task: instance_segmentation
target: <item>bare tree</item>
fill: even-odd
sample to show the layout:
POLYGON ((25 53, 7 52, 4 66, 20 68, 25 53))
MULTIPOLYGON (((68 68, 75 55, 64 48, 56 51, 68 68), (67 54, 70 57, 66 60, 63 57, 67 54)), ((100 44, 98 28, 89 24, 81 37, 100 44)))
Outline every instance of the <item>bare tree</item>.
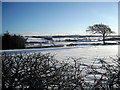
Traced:
POLYGON ((116 32, 113 32, 109 26, 102 24, 94 24, 93 26, 89 26, 88 29, 89 30, 85 30, 94 34, 102 34, 103 40, 103 44, 105 44, 105 37, 110 34, 114 33, 116 32))

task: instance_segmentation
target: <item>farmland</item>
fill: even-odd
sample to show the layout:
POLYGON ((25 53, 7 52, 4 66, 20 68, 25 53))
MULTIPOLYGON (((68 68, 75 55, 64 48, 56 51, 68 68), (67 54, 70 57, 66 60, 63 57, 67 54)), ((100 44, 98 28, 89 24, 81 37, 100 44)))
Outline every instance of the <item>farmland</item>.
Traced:
POLYGON ((62 90, 67 89, 65 88, 71 89, 75 88, 75 90, 91 90, 99 88, 110 88, 107 90, 111 90, 114 88, 119 88, 119 83, 115 83, 119 81, 119 77, 111 77, 112 74, 113 76, 116 72, 116 76, 119 76, 119 66, 115 66, 120 64, 119 63, 117 56, 118 56, 118 44, 112 44, 114 43, 118 43, 119 41, 117 40, 109 41, 109 40, 105 42, 110 44, 103 45, 101 41, 95 38, 90 40, 86 39, 82 39, 82 41, 76 41, 75 42, 76 38, 62 38, 55 40, 54 38, 54 42, 49 42, 45 43, 43 42, 40 44, 35 42, 35 40, 39 42, 43 40, 44 42, 44 39, 36 39, 31 38, 31 41, 33 41, 33 43, 29 43, 31 46, 28 48, 24 49, 20 49, 2 50, 1 53, 3 53, 2 64, 3 62, 3 69, 4 83, 8 83, 8 85, 4 84, 3 84, 5 88, 7 87, 11 88, 11 84, 13 89, 14 88, 21 88, 26 90, 29 89, 41 88, 42 90, 46 88, 49 90, 62 90), (115 80, 113 85, 112 86, 112 87, 109 85, 111 80, 115 80), (30 82, 34 82, 35 84, 31 86, 30 82), (48 48, 42 47, 45 46, 51 46, 48 48), (60 47, 55 47, 55 45, 58 46, 63 45, 60 47), (9 70, 9 73, 6 73, 6 70, 9 70), (24 85, 21 83, 25 83, 25 86, 21 86, 24 85), (41 81, 45 83, 40 84, 41 81), (116 65, 111 67, 110 65, 116 65), (11 83, 11 77, 13 81, 11 83), (98 85, 97 82, 101 82, 98 85), (115 64, 113 61, 116 60, 115 64), (65 41, 67 40, 65 39, 69 40, 71 41, 65 41), (15 76, 13 80, 13 78, 14 74, 15 76), (109 81, 109 78, 113 78, 111 79, 109 81), (84 41, 84 40, 88 40, 89 41, 84 41), (28 79, 28 78, 32 78, 33 79, 28 79), (40 46, 41 44, 42 46, 41 48, 40 46), (9 75, 9 79, 8 77, 7 75, 9 75), (25 81, 27 78, 27 82, 25 81), (96 85, 96 87, 93 86, 96 85), (8 62, 10 63, 5 63, 8 62))

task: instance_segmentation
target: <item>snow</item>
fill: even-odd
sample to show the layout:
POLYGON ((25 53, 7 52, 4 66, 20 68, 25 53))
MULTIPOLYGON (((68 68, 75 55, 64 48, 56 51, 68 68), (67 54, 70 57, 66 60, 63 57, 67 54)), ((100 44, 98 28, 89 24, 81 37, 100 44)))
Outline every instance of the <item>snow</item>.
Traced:
MULTIPOLYGON (((53 42, 54 44, 59 46, 60 45, 67 45, 71 44, 84 45, 97 44, 102 44, 104 42, 102 41, 94 41, 96 40, 92 41, 78 41, 74 42, 70 41, 69 42, 62 40, 64 41, 60 41, 56 42, 58 41, 53 42)), ((27 44, 26 47, 38 47, 42 45, 43 46, 53 46, 53 44, 52 43, 48 43, 46 40, 46 43, 37 43, 27 44)), ((118 41, 106 41, 106 43, 118 43, 118 41)), ((35 40, 37 41, 30 40, 32 41, 29 40, 27 41, 32 42, 38 42, 36 38, 35 40)), ((43 41, 38 41, 41 42, 43 41)), ((44 40, 43 42, 45 42, 44 40)))
MULTIPOLYGON (((76 59, 80 58, 79 60, 84 63, 88 65, 90 64, 90 65, 94 62, 95 58, 104 58, 108 61, 106 62, 111 62, 112 60, 112 58, 114 58, 118 56, 118 45, 95 45, 97 46, 93 45, 81 45, 79 46, 65 47, 49 48, 33 49, 22 49, 18 50, 20 49, 12 50, 6 50, 0 51, 4 53, 4 52, 7 53, 13 53, 11 54, 22 52, 22 53, 25 52, 36 52, 36 53, 40 52, 45 54, 46 53, 52 53, 50 54, 55 55, 55 58, 60 61, 67 60, 69 57, 70 59, 70 61, 68 62, 72 63, 73 61, 72 57, 73 58, 76 59)), ((94 79, 94 75, 91 74, 84 78, 87 81, 85 82, 89 82, 93 83, 94 79)), ((97 73, 96 78, 98 78, 101 76, 98 74, 97 73)), ((95 66, 100 65, 99 63, 96 63, 94 64, 95 66)), ((83 74, 85 72, 84 70, 83 74)), ((84 69, 84 66, 83 67, 84 69)))
POLYGON ((42 38, 41 38, 29 38, 28 37, 27 42, 41 42, 46 40, 42 38))
POLYGON ((8 50, 4 50, 0 52, 6 53, 10 53, 15 54, 13 53, 28 52, 37 52, 48 53, 52 53, 50 54, 55 55, 55 58, 59 60, 67 60, 67 58, 77 58, 75 59, 80 58, 82 58, 81 62, 82 60, 85 63, 90 63, 96 59, 94 58, 107 58, 105 59, 110 60, 112 56, 113 57, 117 57, 118 55, 118 45, 95 45, 97 46, 93 45, 81 45, 79 46, 65 47, 49 48, 32 49, 24 49, 8 50))
POLYGON ((82 58, 82 60, 84 63, 88 63, 95 60, 95 58, 106 58, 107 60, 109 59, 110 61, 111 57, 117 57, 118 53, 118 46, 116 45, 110 46, 112 45, 107 45, 103 46, 105 45, 95 46, 90 45, 86 46, 73 47, 69 48, 71 47, 58 50, 48 51, 46 52, 51 53, 54 55, 55 55, 56 58, 60 60, 65 60, 65 59, 70 57, 78 59, 76 58, 82 58))

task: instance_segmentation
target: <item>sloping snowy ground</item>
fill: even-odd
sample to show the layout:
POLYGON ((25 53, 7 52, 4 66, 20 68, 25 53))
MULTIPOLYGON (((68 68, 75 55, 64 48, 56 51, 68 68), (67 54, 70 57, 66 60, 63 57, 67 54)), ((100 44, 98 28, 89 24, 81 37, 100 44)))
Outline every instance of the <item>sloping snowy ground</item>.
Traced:
POLYGON ((67 48, 59 49, 60 50, 46 51, 53 54, 54 54, 57 59, 62 60, 63 60, 70 57, 78 59, 76 58, 82 58, 82 60, 84 63, 88 63, 95 60, 95 58, 107 58, 105 59, 110 60, 112 56, 113 57, 116 57, 118 54, 118 47, 119 46, 115 45, 110 46, 112 45, 107 45, 93 46, 87 45, 89 46, 83 46, 73 47, 69 48, 71 47, 67 48))
POLYGON ((48 53, 52 53, 50 54, 55 55, 55 59, 56 58, 59 60, 65 60, 70 57, 75 58, 82 58, 82 60, 84 63, 88 63, 94 60, 96 59, 94 58, 106 58, 108 60, 112 59, 109 57, 116 57, 118 54, 118 45, 96 45, 98 46, 90 45, 82 45, 82 46, 62 47, 53 48, 49 48, 33 49, 22 49, 18 50, 20 49, 12 50, 4 50, 0 52, 10 53, 15 54, 13 53, 18 53, 23 52, 21 53, 26 52, 37 52, 48 53))
MULTIPOLYGON (((82 63, 84 63, 88 65, 90 65, 94 62, 95 58, 105 58, 107 62, 111 63, 112 59, 112 58, 116 58, 118 54, 118 45, 96 45, 98 46, 90 45, 83 45, 79 46, 65 47, 49 48, 33 49, 29 49, 13 50, 4 50, 0 52, 7 53, 13 53, 11 54, 18 53, 28 52, 30 53, 34 52, 38 53, 36 52, 47 53, 52 53, 50 54, 55 55, 55 58, 60 61, 66 61, 69 57, 70 59, 70 61, 68 62, 72 63, 73 61, 72 57, 73 58, 77 59, 79 58, 83 58, 81 59, 79 59, 82 63)), ((91 84, 94 80, 94 75, 91 74, 86 77, 85 78, 86 82, 91 82, 91 84)), ((99 63, 96 63, 93 65, 98 66, 99 66, 99 63)), ((96 78, 99 78, 100 76, 101 75, 97 75, 96 73, 96 78)))

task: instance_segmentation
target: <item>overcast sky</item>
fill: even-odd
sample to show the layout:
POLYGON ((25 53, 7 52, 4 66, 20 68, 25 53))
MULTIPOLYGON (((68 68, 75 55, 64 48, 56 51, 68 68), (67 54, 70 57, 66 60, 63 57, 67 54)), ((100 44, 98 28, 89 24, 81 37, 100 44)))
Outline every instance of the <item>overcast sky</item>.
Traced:
POLYGON ((113 31, 117 32, 118 30, 118 3, 116 2, 3 2, 2 11, 3 23, 2 21, 3 27, 3 32, 8 31, 11 33, 15 33, 26 34, 26 35, 31 34, 55 34, 86 34, 85 29, 86 31, 87 27, 92 25, 101 23, 104 24, 108 25, 113 31))

